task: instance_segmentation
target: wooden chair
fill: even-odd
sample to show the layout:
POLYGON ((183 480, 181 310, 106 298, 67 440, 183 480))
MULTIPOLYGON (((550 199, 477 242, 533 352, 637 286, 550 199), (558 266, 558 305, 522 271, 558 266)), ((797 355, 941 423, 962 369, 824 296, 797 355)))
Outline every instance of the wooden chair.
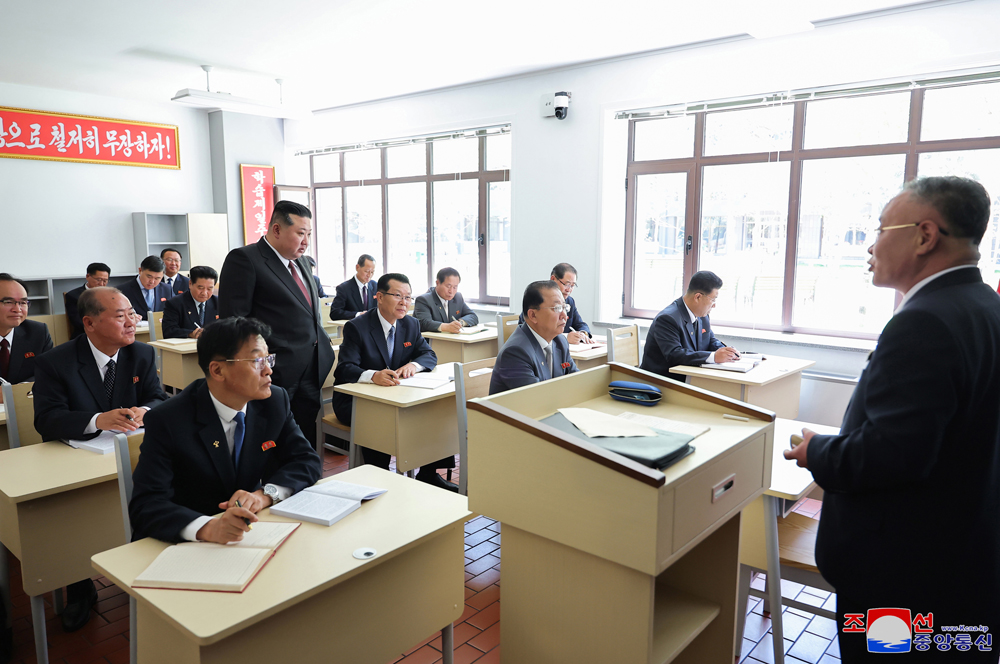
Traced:
POLYGON ((488 396, 493 367, 496 361, 496 357, 454 365, 459 448, 461 467, 459 483, 459 493, 467 496, 468 460, 467 448, 468 438, 468 420, 466 403, 468 399, 488 396))
POLYGON ((499 352, 508 338, 517 328, 519 319, 519 315, 515 314, 504 316, 498 313, 496 317, 497 322, 498 340, 498 346, 497 351, 499 352))
POLYGON ((150 323, 149 327, 150 337, 151 340, 162 340, 164 337, 162 326, 162 320, 164 312, 150 312, 149 315, 150 323))
MULTIPOLYGON (((115 434, 115 451, 119 490, 126 541, 132 541, 132 531, 128 509, 133 490, 133 484, 132 477, 138 461, 143 435, 129 437, 124 433, 115 434)), ((129 602, 130 634, 130 664, 137 664, 137 607, 135 598, 130 596, 129 602)))
MULTIPOLYGON (((349 456, 350 467, 354 467, 351 459, 354 454, 352 446, 351 427, 339 421, 333 412, 325 413, 325 405, 332 403, 332 397, 322 399, 318 428, 317 452, 322 457, 324 448, 349 456), (324 440, 326 433, 345 442, 345 447, 341 448, 334 445, 325 443, 324 440)), ((339 358, 339 344, 333 348, 335 352, 335 363, 321 389, 325 390, 333 386, 334 379, 333 375, 339 358)))
POLYGON ((13 385, 3 380, 2 385, 3 398, 6 409, 8 437, 9 443, 11 449, 43 442, 42 436, 35 429, 33 423, 34 418, 33 397, 32 392, 33 382, 26 382, 13 385))
POLYGON ((607 330, 607 338, 608 362, 617 362, 631 366, 639 366, 640 362, 639 351, 639 330, 637 324, 625 327, 607 330))

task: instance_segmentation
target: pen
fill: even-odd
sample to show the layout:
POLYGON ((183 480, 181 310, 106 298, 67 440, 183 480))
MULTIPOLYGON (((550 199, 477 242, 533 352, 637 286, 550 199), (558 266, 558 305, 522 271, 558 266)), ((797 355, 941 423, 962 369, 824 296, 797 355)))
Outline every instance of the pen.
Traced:
POLYGON ((196 329, 201 329, 201 326, 197 323, 196 322, 192 324, 194 324, 196 329))
MULTIPOLYGON (((246 518, 242 519, 251 531, 253 528, 252 524, 250 520, 246 518)), ((239 500, 235 500, 238 507, 242 508, 242 506, 239 500)))
MULTIPOLYGON (((134 421, 133 417, 130 414, 126 413, 125 415, 126 419, 130 421, 134 421)), ((118 408, 124 410, 124 407, 120 407, 118 408)))

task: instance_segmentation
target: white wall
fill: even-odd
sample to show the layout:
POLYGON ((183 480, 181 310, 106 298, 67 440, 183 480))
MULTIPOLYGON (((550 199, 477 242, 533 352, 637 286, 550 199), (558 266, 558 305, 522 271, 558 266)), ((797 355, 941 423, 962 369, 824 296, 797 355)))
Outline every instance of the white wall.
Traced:
POLYGON ((0 158, 0 196, 4 214, 0 244, 0 269, 24 278, 48 276, 84 275, 87 263, 97 261, 106 262, 116 274, 135 273, 138 259, 134 256, 131 214, 137 211, 176 213, 213 211, 207 113, 168 102, 150 103, 0 83, 0 105, 4 106, 178 125, 181 170, 0 158))

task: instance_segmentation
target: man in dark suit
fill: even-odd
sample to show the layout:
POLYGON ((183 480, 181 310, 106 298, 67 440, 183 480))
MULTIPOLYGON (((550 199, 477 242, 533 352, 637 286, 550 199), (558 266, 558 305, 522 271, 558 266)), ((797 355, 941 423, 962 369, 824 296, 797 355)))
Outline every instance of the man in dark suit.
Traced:
POLYGON ((414 317, 419 321, 421 332, 441 332, 458 334, 462 327, 471 327, 480 323, 477 314, 467 307, 458 289, 461 279, 459 272, 455 268, 446 267, 438 271, 435 286, 415 299, 414 317))
POLYGON ((256 513, 315 483, 321 476, 321 460, 294 421, 286 391, 270 384, 274 360, 264 340, 271 330, 255 319, 232 317, 208 325, 198 340, 198 363, 206 374, 146 417, 146 431, 134 477, 134 492, 129 508, 134 540, 150 536, 167 542, 200 541, 223 543, 240 540, 249 528, 244 520, 257 521, 256 513))
POLYGON ((235 249, 227 255, 220 278, 226 285, 219 299, 220 315, 224 318, 234 316, 254 317, 269 326, 272 332, 266 340, 271 351, 279 358, 272 378, 275 384, 284 388, 289 396, 294 417, 306 438, 316 445, 316 422, 321 402, 321 387, 333 366, 334 353, 321 319, 319 297, 307 263, 302 257, 308 247, 312 231, 311 212, 305 206, 289 201, 278 201, 272 215, 267 235, 252 245, 235 249))
POLYGON ((120 292, 126 296, 131 303, 132 307, 141 320, 148 320, 148 313, 163 311, 167 300, 173 296, 162 282, 163 273, 165 268, 162 260, 156 256, 147 256, 141 263, 139 273, 134 281, 129 281, 120 288, 120 292))
MULTIPOLYGON (((577 288, 577 272, 575 267, 568 263, 560 263, 554 266, 550 275, 550 279, 558 284, 566 305, 570 308, 564 327, 561 333, 566 335, 569 344, 592 344, 593 342, 589 326, 584 321, 571 294, 577 288)), ((523 312, 519 318, 519 325, 523 325, 525 320, 523 312)))
POLYGON ((311 256, 306 254, 305 259, 309 266, 314 280, 316 284, 317 290, 320 298, 326 298, 328 296, 324 289, 320 278, 316 273, 316 260, 311 256))
POLYGON ((110 267, 103 263, 96 262, 88 265, 85 284, 64 294, 64 301, 65 311, 71 327, 70 339, 74 339, 84 333, 83 325, 78 312, 77 302, 80 296, 86 289, 107 286, 110 278, 110 267))
MULTIPOLYGON (((343 337, 335 375, 335 385, 355 383, 372 383, 383 386, 396 386, 401 378, 408 378, 419 372, 433 370, 437 365, 437 357, 421 334, 418 321, 407 314, 412 292, 407 276, 388 272, 377 281, 377 309, 370 314, 352 319, 344 326, 343 337)), ((437 469, 454 467, 454 457, 449 457, 421 467, 416 479, 456 492, 457 485, 446 481, 436 473, 437 469)), ((353 398, 334 391, 333 400, 334 413, 341 422, 351 425, 353 398)), ((362 447, 365 462, 388 469, 391 455, 362 447)))
MULTIPOLYGON (((868 609, 887 607, 909 608, 912 617, 933 615, 933 632, 950 625, 984 625, 993 636, 1000 630, 1000 529, 996 528, 1000 502, 1000 300, 978 272, 979 244, 990 219, 990 197, 980 184, 963 178, 931 177, 912 181, 883 210, 869 262, 875 286, 894 288, 905 296, 884 330, 848 406, 839 435, 816 435, 805 429, 802 443, 784 454, 810 470, 825 493, 815 551, 818 568, 836 590, 838 621, 842 630, 849 614, 859 614, 865 628, 868 609)), ((865 635, 839 631, 842 662, 869 661, 865 635)), ((957 661, 997 662, 996 643, 991 653, 975 649, 954 654, 957 661)))
MULTIPOLYGON (((0 273, 0 377, 12 384, 33 380, 37 358, 54 346, 46 324, 27 319, 30 302, 24 282, 6 273, 0 273)), ((0 403, 2 403, 2 393, 0 393, 0 403)))
MULTIPOLYGON (((101 430, 133 431, 142 426, 147 410, 166 399, 157 377, 154 352, 150 346, 134 342, 135 327, 129 302, 116 288, 100 287, 84 291, 78 303, 86 335, 60 345, 36 359, 34 391, 34 426, 44 440, 93 438, 101 430)), ((92 580, 85 580, 68 585, 68 603, 61 617, 65 631, 73 631, 85 626, 97 596, 92 580)))
POLYGON ((219 319, 218 298, 213 293, 218 276, 213 268, 205 266, 195 266, 190 269, 190 283, 187 291, 170 299, 166 304, 162 321, 163 337, 168 338, 199 338, 205 326, 219 319))
POLYGON ((375 269, 375 259, 369 255, 363 253, 359 258, 356 267, 356 276, 338 285, 331 307, 330 314, 331 320, 345 320, 354 318, 376 308, 375 296, 376 292, 376 284, 372 279, 375 269))
POLYGON ((164 273, 162 283, 171 294, 171 297, 181 294, 187 291, 189 287, 189 279, 178 272, 181 268, 182 259, 182 255, 180 251, 172 247, 163 249, 159 255, 164 264, 164 273))
POLYGON ((532 282, 525 290, 522 300, 522 312, 525 322, 512 333, 501 349, 493 369, 489 391, 491 395, 575 372, 577 368, 570 354, 566 337, 562 333, 570 307, 564 301, 562 290, 553 280, 532 282))
POLYGON ((739 352, 734 348, 728 347, 717 339, 711 329, 709 314, 714 307, 723 280, 710 271, 699 271, 691 278, 686 293, 658 313, 648 332, 643 357, 639 368, 668 377, 683 381, 687 377, 681 374, 667 374, 670 368, 677 365, 698 366, 708 363, 723 363, 739 359, 739 352))

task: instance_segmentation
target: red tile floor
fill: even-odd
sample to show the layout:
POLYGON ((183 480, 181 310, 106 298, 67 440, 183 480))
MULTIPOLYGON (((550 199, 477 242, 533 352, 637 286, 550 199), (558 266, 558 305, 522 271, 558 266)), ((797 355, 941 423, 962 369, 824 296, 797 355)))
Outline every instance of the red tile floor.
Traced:
MULTIPOLYGON (((478 517, 465 524, 465 611, 455 625, 455 664, 495 664, 499 663, 501 524, 486 517, 478 517)), ((51 664, 127 663, 129 654, 128 596, 100 575, 95 579, 99 593, 95 614, 85 628, 67 635, 51 607, 51 595, 47 596, 46 617, 51 664)), ((791 664, 840 664, 835 622, 787 607, 784 612, 785 661, 791 664)), ((13 664, 36 664, 29 601, 22 589, 19 562, 10 556, 10 569, 14 639, 13 664)), ((773 652, 770 634, 770 618, 762 613, 762 600, 750 598, 740 661, 746 664, 773 664, 773 652)), ((431 664, 441 661, 441 637, 436 633, 389 664, 431 664)), ((783 595, 811 604, 831 607, 836 598, 822 591, 783 581, 783 595)), ((346 456, 327 451, 324 461, 324 478, 348 469, 346 456)), ((801 513, 818 518, 821 502, 805 499, 795 509, 801 513)), ((763 589, 763 576, 754 580, 754 586, 763 589)))

